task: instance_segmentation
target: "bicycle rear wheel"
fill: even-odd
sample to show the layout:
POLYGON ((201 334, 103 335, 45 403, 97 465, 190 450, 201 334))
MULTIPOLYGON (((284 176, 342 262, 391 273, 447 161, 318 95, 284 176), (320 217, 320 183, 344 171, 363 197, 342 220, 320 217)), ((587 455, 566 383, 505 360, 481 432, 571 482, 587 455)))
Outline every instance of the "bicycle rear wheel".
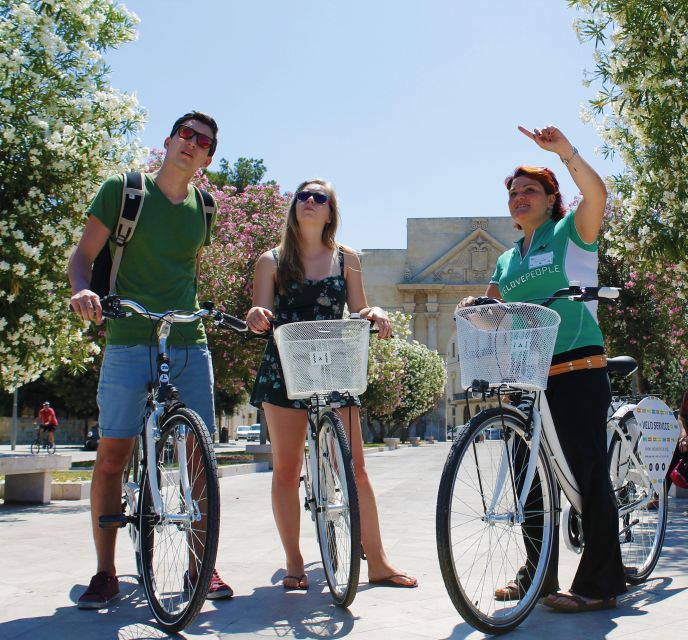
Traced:
POLYGON ((331 592, 336 604, 342 607, 348 607, 356 595, 360 569, 360 519, 358 497, 350 448, 341 421, 334 411, 326 411, 320 418, 317 435, 318 491, 316 514, 316 527, 325 575, 331 592))
POLYGON ((48 442, 46 445, 46 450, 49 455, 50 455, 54 454, 56 450, 56 446, 54 443, 48 442))
POLYGON ((188 408, 179 408, 163 418, 160 437, 155 450, 157 474, 163 510, 162 517, 155 513, 149 475, 145 469, 140 498, 140 532, 143 581, 150 608, 159 624, 167 631, 178 631, 186 627, 195 617, 204 603, 215 564, 219 531, 219 492, 216 461, 207 429, 199 416, 188 408), (191 490, 191 500, 187 500, 181 479, 180 452, 186 452, 186 469, 191 490))
POLYGON ((555 485, 544 449, 539 447, 531 487, 520 516, 517 501, 523 486, 532 450, 525 422, 519 414, 505 408, 482 411, 462 431, 452 447, 442 474, 438 495, 436 517, 436 539, 441 572, 449 595, 456 609, 469 624, 486 633, 499 634, 513 629, 525 619, 537 602, 546 573, 552 547, 555 506, 555 485), (499 600, 495 591, 518 579, 519 596, 499 600))
POLYGON ((638 427, 634 417, 629 417, 620 425, 624 434, 623 440, 615 432, 609 447, 610 476, 619 511, 619 538, 623 563, 626 571, 626 581, 632 584, 640 584, 649 578, 660 557, 666 530, 668 505, 666 484, 658 494, 653 489, 642 463, 635 436, 638 432, 638 427), (651 500, 649 503, 644 499, 649 496, 651 500))

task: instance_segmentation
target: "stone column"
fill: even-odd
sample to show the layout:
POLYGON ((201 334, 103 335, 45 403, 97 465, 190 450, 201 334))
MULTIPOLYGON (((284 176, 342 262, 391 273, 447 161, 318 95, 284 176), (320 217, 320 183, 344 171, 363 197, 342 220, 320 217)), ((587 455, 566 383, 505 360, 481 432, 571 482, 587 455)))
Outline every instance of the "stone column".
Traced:
POLYGON ((426 315, 428 322, 428 336, 427 345, 430 350, 437 350, 437 323, 439 315, 438 293, 429 292, 427 295, 427 311, 426 315))
POLYGON ((404 313, 411 315, 409 325, 410 333, 407 339, 408 341, 412 341, 414 338, 414 321, 415 309, 414 292, 404 293, 403 307, 404 313))

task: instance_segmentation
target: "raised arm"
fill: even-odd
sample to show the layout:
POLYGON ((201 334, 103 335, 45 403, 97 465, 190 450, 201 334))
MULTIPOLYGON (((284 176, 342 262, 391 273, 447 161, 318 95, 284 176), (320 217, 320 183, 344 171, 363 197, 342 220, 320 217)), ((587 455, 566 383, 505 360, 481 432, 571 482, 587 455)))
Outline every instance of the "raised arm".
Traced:
POLYGON ((537 144, 540 148, 556 153, 566 167, 583 197, 577 208, 574 219, 577 231, 584 242, 591 243, 597 239, 603 220, 607 197, 607 191, 604 182, 591 166, 583 159, 578 151, 558 128, 550 126, 530 131, 519 125, 518 129, 537 144))
POLYGON ((98 324, 102 322, 102 310, 99 296, 89 289, 90 285, 93 263, 108 239, 110 231, 99 219, 92 215, 88 218, 83 234, 68 263, 68 275, 72 290, 72 296, 70 300, 70 304, 74 311, 85 321, 95 320, 98 324))
POLYGON ((272 308, 275 294, 275 276, 277 266, 272 251, 267 251, 261 255, 256 264, 254 275, 252 308, 247 312, 246 321, 250 329, 255 333, 263 333, 270 328, 269 319, 273 318, 272 308))
POLYGON ((344 258, 345 276, 347 287, 347 305, 351 313, 359 313, 361 318, 374 321, 379 331, 378 337, 383 339, 391 337, 392 329, 386 312, 379 307, 369 306, 366 297, 363 283, 361 262, 358 255, 352 251, 344 250, 344 258))

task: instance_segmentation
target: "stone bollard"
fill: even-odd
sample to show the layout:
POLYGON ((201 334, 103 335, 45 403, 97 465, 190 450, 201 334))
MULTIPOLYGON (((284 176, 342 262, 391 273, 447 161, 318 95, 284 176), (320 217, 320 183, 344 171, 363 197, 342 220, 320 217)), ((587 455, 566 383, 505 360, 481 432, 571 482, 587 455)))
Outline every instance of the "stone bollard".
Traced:
POLYGON ((261 444, 246 444, 246 453, 254 455, 254 461, 257 462, 267 461, 269 464, 269 469, 273 468, 271 443, 261 444))
POLYGON ((384 438, 384 442, 387 447, 388 450, 393 450, 398 449, 400 441, 400 438, 392 437, 388 437, 390 438, 384 438))
POLYGON ((420 437, 416 436, 412 436, 414 437, 409 437, 409 441, 411 445, 411 446, 416 447, 420 445, 420 437))
POLYGON ((426 443, 433 444, 435 443, 435 438, 433 435, 429 435, 425 437, 425 439, 426 443))

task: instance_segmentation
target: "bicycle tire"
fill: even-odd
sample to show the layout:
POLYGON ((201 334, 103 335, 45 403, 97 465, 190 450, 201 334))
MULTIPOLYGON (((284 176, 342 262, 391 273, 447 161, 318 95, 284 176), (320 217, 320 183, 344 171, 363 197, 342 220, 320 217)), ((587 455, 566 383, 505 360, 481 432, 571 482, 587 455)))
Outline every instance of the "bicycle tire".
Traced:
POLYGON ((189 481, 194 489, 193 505, 189 508, 201 519, 193 522, 177 523, 162 521, 154 512, 148 471, 144 468, 139 510, 143 583, 149 605, 160 626, 167 631, 180 631, 193 621, 206 599, 216 559, 220 520, 219 490, 216 461, 209 433, 199 415, 187 408, 179 407, 162 419, 161 434, 155 451, 158 480, 165 513, 173 515, 189 513, 180 486, 176 442, 185 437, 188 463, 189 481))
MULTIPOLYGON (((633 585, 641 584, 647 580, 655 568, 660 557, 666 530, 668 508, 667 489, 664 483, 661 492, 653 494, 653 503, 635 507, 623 515, 619 514, 619 539, 623 563, 626 571, 626 581, 633 585)), ((619 509, 632 505, 647 494, 644 488, 650 481, 643 466, 637 444, 633 445, 632 432, 638 429, 635 417, 627 416, 619 425, 626 438, 626 446, 622 446, 618 433, 614 432, 609 448, 609 458, 610 478, 619 509), (637 465, 630 452, 632 450, 641 466, 637 465)))
POLYGON ((316 510, 316 529, 326 580, 335 603, 341 607, 349 607, 356 595, 360 571, 360 518, 358 498, 351 452, 341 421, 334 411, 326 411, 320 417, 317 434, 318 496, 316 510))
POLYGON ((32 455, 38 454, 39 453, 41 448, 41 444, 37 441, 35 441, 31 444, 30 449, 30 451, 32 455))
POLYGON ((530 443, 524 418, 513 410, 493 408, 477 414, 462 431, 452 446, 443 470, 438 493, 436 516, 436 540, 441 573, 452 603, 464 619, 475 628, 490 634, 500 634, 512 630, 526 618, 537 603, 546 573, 552 548, 556 501, 554 478, 544 448, 540 445, 535 473, 524 510, 528 529, 517 518, 514 497, 523 481, 530 451, 530 443), (514 580, 520 568, 530 580, 530 585, 522 584, 523 590, 518 599, 497 600, 495 590, 514 580), (499 468, 504 459, 504 481, 498 486, 499 468), (529 558, 526 541, 531 551, 529 558))
POLYGON ((132 517, 133 521, 127 525, 128 532, 134 548, 138 584, 143 584, 143 576, 140 540, 140 521, 137 517, 140 503, 140 492, 143 480, 142 475, 144 457, 143 452, 145 441, 144 436, 140 435, 136 438, 132 454, 123 474, 123 481, 122 508, 125 516, 132 517))
POLYGON ((49 455, 54 455, 56 451, 56 445, 53 443, 48 442, 45 446, 46 450, 49 455))

